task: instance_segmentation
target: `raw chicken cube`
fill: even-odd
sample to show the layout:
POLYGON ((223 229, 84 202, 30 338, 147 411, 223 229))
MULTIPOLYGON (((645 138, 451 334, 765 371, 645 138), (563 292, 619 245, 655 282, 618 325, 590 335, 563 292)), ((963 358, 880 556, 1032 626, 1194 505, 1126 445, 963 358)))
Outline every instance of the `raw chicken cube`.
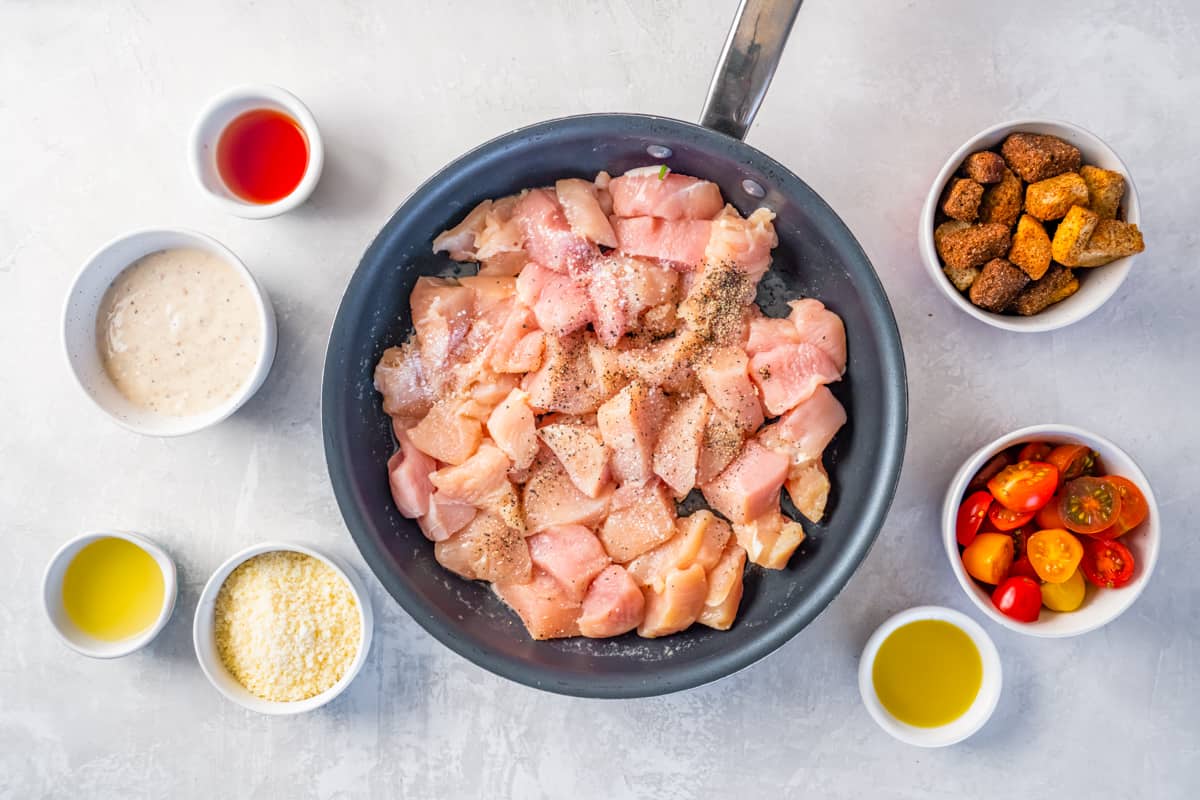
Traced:
POLYGON ((715 479, 702 487, 705 498, 710 506, 733 523, 746 523, 774 510, 778 513, 780 491, 788 471, 788 461, 786 457, 763 446, 754 439, 746 442, 740 455, 715 479))
POLYGON ((556 579, 572 597, 582 601, 593 579, 612 562, 592 530, 579 525, 551 526, 527 539, 532 564, 556 579))
POLYGON ((820 301, 813 299, 802 299, 789 302, 792 311, 789 318, 801 336, 801 340, 810 343, 827 354, 836 366, 840 374, 844 373, 846 366, 847 350, 844 323, 839 316, 825 307, 820 301))
POLYGON ((593 639, 620 635, 636 628, 643 619, 645 601, 641 591, 624 569, 618 565, 609 565, 592 582, 583 600, 582 613, 578 621, 580 633, 593 639))
POLYGON ((791 466, 785 486, 790 498, 798 511, 815 524, 823 518, 831 486, 828 476, 820 460, 813 460, 801 466, 791 466))
POLYGON ((480 271, 481 275, 492 274, 517 275, 528 257, 524 252, 524 234, 513 214, 521 195, 511 195, 495 201, 485 215, 482 228, 475 238, 475 259, 485 264, 480 271), (497 269, 500 264, 511 265, 506 269, 497 269))
POLYGON ((476 451, 482 439, 482 426, 478 420, 464 413, 461 405, 447 400, 435 404, 420 422, 407 433, 416 447, 439 461, 454 465, 462 464, 476 451))
POLYGON ((389 460, 387 465, 391 492, 396 506, 405 517, 416 518, 429 512, 429 496, 434 490, 428 476, 438 468, 434 459, 421 451, 413 444, 405 432, 397 432, 400 448, 389 460))
POLYGON ((714 568, 732 537, 732 531, 729 524, 707 510, 700 510, 677 521, 675 535, 668 541, 634 559, 626 565, 626 569, 637 585, 661 588, 666 575, 672 569, 682 569, 697 563, 707 570, 714 568))
POLYGON ((600 538, 608 554, 618 563, 625 563, 674 536, 676 514, 674 505, 664 484, 655 478, 644 484, 624 484, 613 494, 611 508, 600 530, 600 538))
POLYGON ((589 498, 576 487, 557 458, 546 448, 539 453, 523 489, 522 502, 529 532, 537 532, 556 525, 578 524, 590 527, 597 525, 607 516, 612 494, 611 490, 603 492, 596 498, 589 498))
POLYGON ((530 263, 522 271, 517 280, 517 295, 520 302, 532 309, 539 327, 560 336, 565 336, 584 327, 593 319, 593 309, 586 285, 567 275, 556 272, 536 263, 530 263))
POLYGON ((447 539, 434 544, 435 559, 444 567, 470 580, 484 580, 499 583, 524 583, 530 580, 532 565, 528 546, 521 532, 508 526, 501 518, 492 514, 480 513, 462 529, 447 539))
POLYGON ((433 253, 447 252, 452 259, 460 261, 474 260, 476 256, 476 241, 484 227, 485 219, 492 207, 494 201, 487 199, 475 206, 462 221, 453 227, 444 231, 433 240, 433 253))
POLYGON ((523 583, 498 583, 493 587, 502 600, 519 615, 533 640, 542 640, 580 635, 579 621, 581 613, 581 603, 571 597, 558 581, 543 571, 535 569, 531 581, 523 583))
POLYGON ((661 591, 651 587, 644 587, 645 614, 637 633, 646 639, 664 636, 684 630, 696 621, 704 609, 708 592, 706 572, 700 564, 694 564, 686 569, 672 569, 666 574, 661 591))
POLYGON ((666 399, 659 389, 634 380, 597 410, 597 422, 603 440, 612 452, 611 466, 614 477, 621 483, 642 483, 653 476, 653 450, 667 406, 666 399))
POLYGON ((552 337, 548 339, 542 365, 537 372, 527 375, 521 387, 529 394, 529 404, 538 412, 556 411, 568 414, 579 415, 596 412, 602 402, 594 366, 589 350, 587 336, 578 333, 565 337, 552 337))
POLYGON ((693 270, 703 263, 714 223, 706 220, 686 220, 670 221, 647 216, 627 218, 615 217, 611 219, 622 252, 628 255, 639 256, 661 260, 680 270, 693 270))
POLYGON ((722 209, 724 202, 719 187, 711 182, 676 173, 661 174, 661 166, 636 169, 610 181, 609 190, 612 195, 614 213, 620 217, 656 217, 669 220, 690 219, 710 220, 722 209))
POLYGON ((383 411, 394 416, 417 417, 424 416, 432 406, 433 396, 425 376, 418 349, 414 341, 409 341, 399 347, 392 347, 385 350, 374 372, 374 386, 383 396, 383 411))
POLYGON ((562 463, 569 477, 578 489, 590 498, 596 498, 610 485, 609 452, 595 426, 578 422, 564 422, 545 425, 537 431, 537 435, 562 463))
POLYGON ((622 336, 632 329, 638 317, 644 310, 673 300, 680 279, 677 272, 650 262, 617 253, 610 253, 594 261, 588 289, 594 316, 593 324, 600 342, 609 347, 615 346, 622 336))
POLYGON ((435 542, 445 540, 468 525, 475 517, 478 512, 473 505, 447 499, 435 490, 429 498, 427 513, 418 519, 419 526, 426 537, 435 542))
POLYGON ((735 346, 716 349, 707 360, 696 368, 697 376, 714 406, 744 431, 758 430, 764 420, 763 410, 756 390, 749 376, 749 360, 745 352, 735 346))
POLYGON ((729 630, 735 618, 744 592, 743 578, 747 552, 735 542, 731 540, 718 561, 707 573, 708 592, 704 602, 704 608, 697 619, 699 623, 718 630, 729 630))
POLYGON ((617 247, 617 240, 607 216, 601 207, 597 188, 594 183, 580 179, 564 179, 556 181, 555 188, 557 198, 572 231, 579 236, 605 247, 613 248, 617 247))
POLYGON ((741 452, 745 438, 739 426, 718 410, 714 409, 709 413, 706 423, 700 456, 697 468, 697 484, 702 486, 707 484, 723 471, 741 452))
POLYGON ((427 377, 432 378, 437 370, 441 370, 449 363, 454 352, 466 337, 474 314, 475 296, 474 290, 453 280, 429 277, 419 277, 410 296, 413 323, 427 377))
POLYGON ((759 435, 760 441, 766 446, 787 456, 792 465, 798 466, 814 460, 819 460, 824 450, 848 418, 841 404, 827 387, 819 386, 808 399, 800 403, 775 422, 763 428, 759 435))
POLYGON ((794 344, 781 344, 770 350, 756 354, 750 360, 750 374, 760 391, 764 407, 769 415, 776 416, 784 413, 811 397, 819 386, 839 380, 841 373, 830 357, 823 351, 808 343, 794 344))
POLYGON ((528 468, 532 463, 539 449, 534 415, 528 403, 529 395, 519 388, 514 388, 508 395, 493 411, 487 420, 487 431, 497 446, 512 462, 513 468, 520 470, 528 468))
POLYGON ((704 257, 709 263, 734 263, 749 276, 755 285, 769 267, 771 260, 771 251, 779 243, 772 221, 776 215, 768 209, 759 208, 744 220, 731 205, 727 205, 714 219, 711 225, 711 237, 706 246, 704 257))
POLYGON ((776 507, 747 523, 734 523, 733 528, 738 544, 745 550, 750 561, 763 567, 779 570, 785 567, 792 554, 805 537, 802 525, 783 516, 776 507))
POLYGON ((555 193, 548 189, 533 189, 519 200, 514 210, 514 216, 525 238, 525 248, 533 261, 552 270, 574 276, 586 273, 598 251, 587 239, 572 230, 555 193))
POLYGON ((697 474, 705 427, 711 404, 707 396, 700 393, 679 401, 665 419, 653 456, 654 471, 672 490, 677 499, 682 499, 696 486, 697 474))
POLYGON ((490 511, 504 520, 509 527, 525 532, 525 522, 517 494, 507 475, 512 462, 493 444, 485 441, 474 454, 460 465, 443 468, 429 476, 432 483, 446 499, 470 504, 481 510, 490 511))

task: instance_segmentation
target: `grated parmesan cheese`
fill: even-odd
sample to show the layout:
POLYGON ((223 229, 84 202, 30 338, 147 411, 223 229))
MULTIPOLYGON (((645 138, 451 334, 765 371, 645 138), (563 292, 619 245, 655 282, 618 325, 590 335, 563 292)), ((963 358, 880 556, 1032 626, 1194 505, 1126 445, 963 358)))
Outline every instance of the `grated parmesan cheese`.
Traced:
POLYGON ((332 687, 346 672, 356 656, 363 634, 356 600, 347 582, 325 563, 304 553, 277 551, 257 555, 237 567, 222 584, 215 603, 215 638, 220 659, 235 679, 251 693, 268 701, 285 702, 308 699, 332 687))

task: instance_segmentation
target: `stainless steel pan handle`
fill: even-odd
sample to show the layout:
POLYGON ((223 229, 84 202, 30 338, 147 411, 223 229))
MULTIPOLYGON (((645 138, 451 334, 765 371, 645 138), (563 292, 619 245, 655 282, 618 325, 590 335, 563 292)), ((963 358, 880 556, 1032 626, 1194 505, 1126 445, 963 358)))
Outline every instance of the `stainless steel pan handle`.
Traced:
POLYGON ((741 0, 739 7, 714 74, 700 120, 701 125, 743 140, 769 86, 801 4, 803 0, 741 0))

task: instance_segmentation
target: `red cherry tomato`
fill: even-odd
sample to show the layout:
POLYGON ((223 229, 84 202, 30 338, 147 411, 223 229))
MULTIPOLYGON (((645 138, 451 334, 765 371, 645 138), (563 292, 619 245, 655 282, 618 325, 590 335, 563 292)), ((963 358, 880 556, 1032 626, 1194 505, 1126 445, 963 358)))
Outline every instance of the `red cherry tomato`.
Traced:
POLYGON ((968 496, 963 502, 958 511, 956 523, 956 539, 959 545, 965 547, 969 546, 974 540, 993 500, 991 495, 985 491, 978 491, 968 496))
POLYGON ((992 600, 997 609, 1010 618, 1023 622, 1035 622, 1038 618, 1042 604, 1042 595, 1040 586, 1036 580, 1022 576, 1008 578, 999 585, 992 594, 992 600))
POLYGON ((1017 461, 1037 461, 1044 462, 1052 450, 1052 446, 1046 443, 1038 442, 1030 442, 1023 446, 1019 452, 1017 461))
POLYGON ((1089 582, 1100 588, 1119 588, 1125 586, 1132 580, 1135 567, 1135 560, 1129 549, 1119 542, 1089 538, 1084 543, 1084 552, 1079 567, 1089 582))
POLYGON ((1041 581, 1027 556, 1023 555, 1014 561, 1008 573, 1009 577, 1026 577, 1037 581, 1041 581))
POLYGON ((1014 512, 997 503, 988 508, 988 519, 997 530, 1002 532, 1014 530, 1023 526, 1034 518, 1035 512, 1014 512))
POLYGON ((1121 476, 1111 475, 1103 479, 1116 486, 1121 500, 1121 510, 1115 522, 1107 528, 1092 535, 1096 538, 1109 540, 1118 538, 1139 525, 1144 521, 1149 511, 1148 504, 1143 494, 1133 482, 1121 476))
POLYGON ((988 482, 988 488, 992 494, 1003 506, 1015 512, 1027 512, 1036 511, 1044 506, 1053 495, 1058 485, 1058 471, 1053 465, 1043 462, 1027 462, 1023 461, 1005 468, 988 482))

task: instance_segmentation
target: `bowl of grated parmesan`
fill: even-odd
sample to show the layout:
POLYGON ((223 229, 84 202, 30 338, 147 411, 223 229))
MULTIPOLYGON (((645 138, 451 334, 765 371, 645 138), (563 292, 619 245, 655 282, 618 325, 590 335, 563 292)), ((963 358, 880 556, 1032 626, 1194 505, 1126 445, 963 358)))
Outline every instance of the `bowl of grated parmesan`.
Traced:
POLYGON ((193 626, 193 642, 202 671, 220 693, 245 708, 265 714, 294 714, 313 710, 333 700, 349 685, 363 665, 370 646, 373 620, 369 595, 357 575, 334 558, 304 545, 269 541, 238 552, 215 571, 200 595, 193 626))

